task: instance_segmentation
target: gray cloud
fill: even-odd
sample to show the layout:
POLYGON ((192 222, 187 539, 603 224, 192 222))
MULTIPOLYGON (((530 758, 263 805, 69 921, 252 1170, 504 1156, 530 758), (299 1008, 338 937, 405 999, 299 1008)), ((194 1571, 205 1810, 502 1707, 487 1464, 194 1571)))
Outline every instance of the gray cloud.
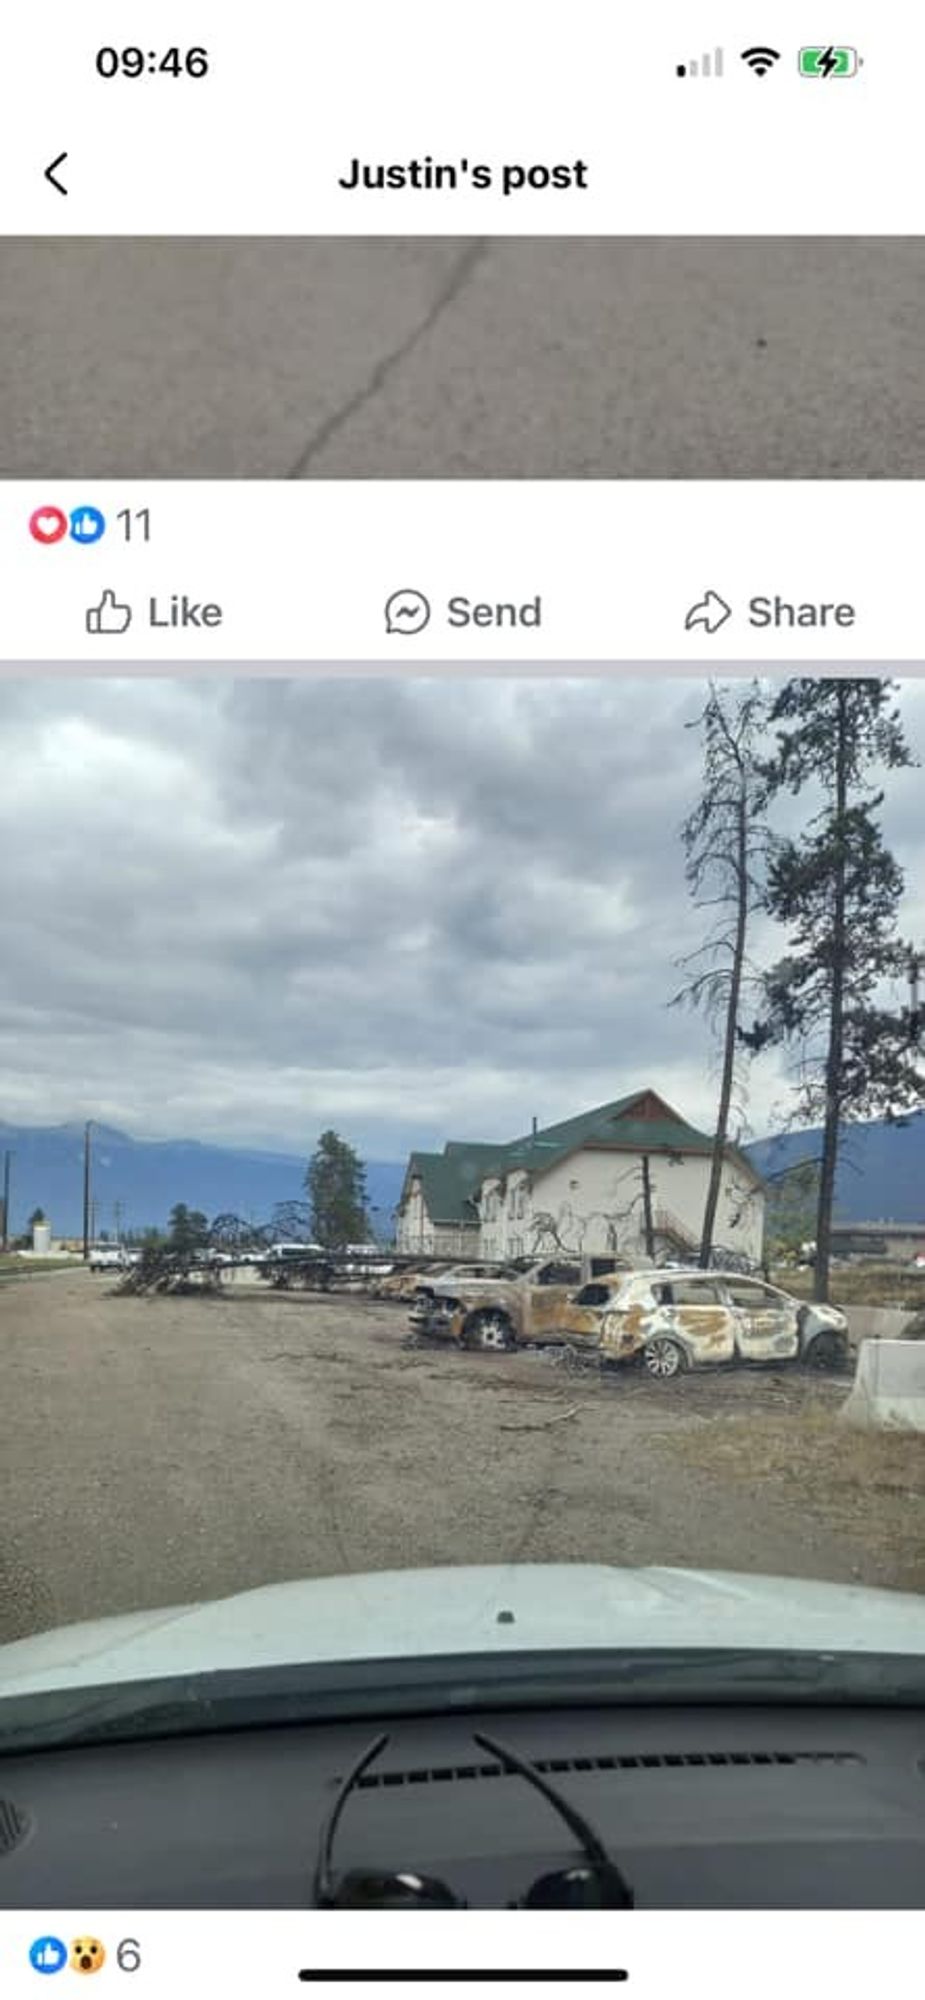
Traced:
MULTIPOLYGON (((40 1123, 92 1115, 143 1136, 184 1136, 303 1148, 321 1122, 333 1122, 370 1156, 386 1157, 452 1135, 494 1138, 652 1081, 692 1119, 710 1122, 712 1043, 703 1022, 665 1005, 681 980, 674 961, 699 942, 704 924, 686 897, 678 825, 698 792, 699 746, 692 728, 706 690, 692 681, 651 676, 630 681, 36 681, 0 684, 4 782, 0 799, 0 837, 8 862, 0 893, 4 948, 0 979, 0 1116, 40 1123)), ((923 938, 921 773, 891 775, 884 821, 907 872, 907 924, 923 938)), ((755 1071, 750 1094, 754 1129, 781 1095, 779 1069, 771 1061, 755 1071)), ((925 744, 925 686, 907 683, 901 701, 913 745, 925 744)))

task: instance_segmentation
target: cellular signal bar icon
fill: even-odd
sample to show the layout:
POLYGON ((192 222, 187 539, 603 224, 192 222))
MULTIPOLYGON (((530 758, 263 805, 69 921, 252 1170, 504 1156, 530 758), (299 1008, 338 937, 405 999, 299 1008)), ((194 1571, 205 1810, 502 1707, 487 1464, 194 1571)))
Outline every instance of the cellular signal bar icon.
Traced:
POLYGON ((676 67, 676 75, 680 78, 722 78, 724 74, 724 52, 722 47, 717 47, 711 52, 705 52, 700 57, 692 59, 685 63, 679 63, 676 67))

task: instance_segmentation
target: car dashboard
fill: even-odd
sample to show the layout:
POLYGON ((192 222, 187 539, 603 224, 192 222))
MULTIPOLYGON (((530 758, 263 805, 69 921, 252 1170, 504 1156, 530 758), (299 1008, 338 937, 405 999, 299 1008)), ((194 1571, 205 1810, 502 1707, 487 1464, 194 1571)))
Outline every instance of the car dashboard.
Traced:
POLYGON ((391 1728, 390 1743, 347 1800, 336 1838, 338 1867, 407 1868, 438 1876, 475 1909, 514 1905, 542 1872, 571 1866, 577 1853, 567 1827, 527 1783, 473 1743, 475 1729, 526 1757, 592 1825, 632 1887, 636 1907, 658 1909, 925 1908, 925 1710, 904 1708, 673 1704, 661 1707, 514 1709, 364 1722, 286 1725, 37 1751, 0 1757, 0 1908, 293 1909, 310 1907, 320 1834, 345 1775, 378 1731, 391 1728))

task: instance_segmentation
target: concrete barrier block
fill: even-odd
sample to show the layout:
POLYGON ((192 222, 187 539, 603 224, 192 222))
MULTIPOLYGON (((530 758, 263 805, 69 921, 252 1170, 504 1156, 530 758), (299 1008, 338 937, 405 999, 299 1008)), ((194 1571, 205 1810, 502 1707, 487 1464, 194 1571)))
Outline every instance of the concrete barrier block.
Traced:
POLYGON ((925 1343, 880 1338, 861 1340, 853 1387, 839 1414, 843 1420, 859 1428, 888 1428, 925 1432, 925 1343))
POLYGON ((844 1308, 849 1326, 849 1334, 853 1345, 858 1346, 864 1339, 896 1339, 904 1336, 912 1313, 912 1307, 877 1307, 852 1305, 844 1308))

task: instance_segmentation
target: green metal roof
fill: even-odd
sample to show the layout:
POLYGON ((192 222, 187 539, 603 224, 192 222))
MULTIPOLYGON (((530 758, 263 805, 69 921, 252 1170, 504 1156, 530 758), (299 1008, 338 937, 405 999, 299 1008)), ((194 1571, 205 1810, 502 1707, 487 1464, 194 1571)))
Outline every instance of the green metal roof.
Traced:
MULTIPOLYGON (((402 1199, 413 1178, 420 1178, 428 1213, 434 1223, 474 1222, 478 1216, 474 1204, 483 1178, 494 1176, 501 1178, 516 1168, 542 1173, 580 1148, 710 1155, 713 1139, 678 1116, 653 1089, 647 1088, 505 1144, 448 1141, 442 1154, 414 1153, 409 1160, 402 1199)), ((731 1145, 726 1148, 727 1157, 745 1170, 760 1185, 761 1177, 740 1151, 731 1145)))
POLYGON ((413 1178, 420 1179, 428 1214, 432 1223, 477 1224, 478 1216, 475 1201, 485 1169, 485 1160, 496 1155, 497 1147, 486 1146, 469 1148, 462 1142, 451 1142, 443 1154, 416 1152, 410 1156, 402 1196, 403 1201, 413 1178))

